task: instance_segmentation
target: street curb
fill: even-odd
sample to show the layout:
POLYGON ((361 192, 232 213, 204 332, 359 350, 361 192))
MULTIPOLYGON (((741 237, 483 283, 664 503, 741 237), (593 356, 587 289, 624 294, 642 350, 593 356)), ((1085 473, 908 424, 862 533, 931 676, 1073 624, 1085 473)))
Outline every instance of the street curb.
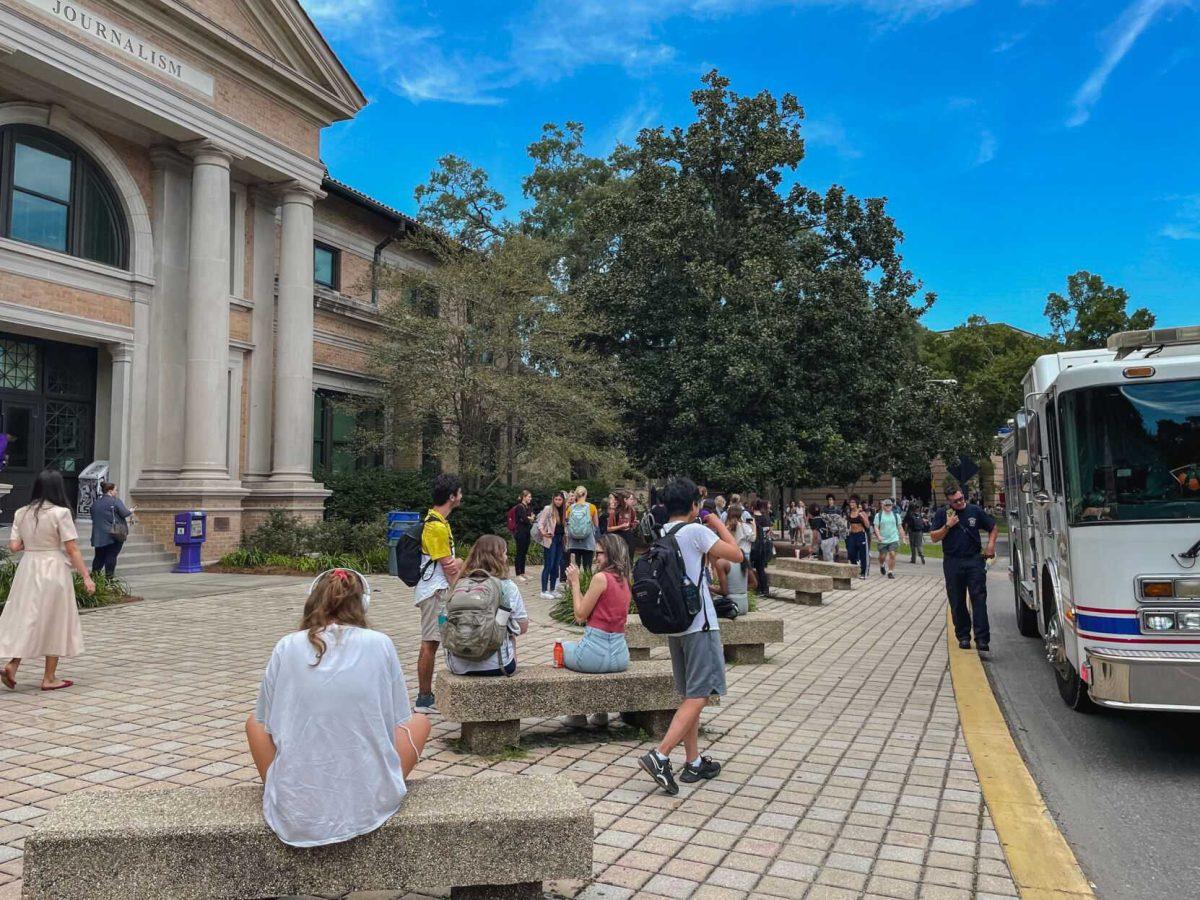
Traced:
POLYGON ((995 698, 977 653, 959 649, 947 614, 947 644, 950 671, 962 730, 989 810, 1020 896, 1029 900, 1049 900, 1057 898, 1094 898, 1094 893, 1067 842, 1046 807, 1042 797, 1017 748, 995 698))

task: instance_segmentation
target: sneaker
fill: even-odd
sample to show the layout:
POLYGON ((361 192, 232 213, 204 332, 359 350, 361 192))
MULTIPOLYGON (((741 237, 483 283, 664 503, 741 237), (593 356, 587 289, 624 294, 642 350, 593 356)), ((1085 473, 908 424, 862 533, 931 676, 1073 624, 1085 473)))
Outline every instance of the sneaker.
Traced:
POLYGON ((958 645, 960 649, 969 650, 971 646, 970 640, 959 640, 958 645))
POLYGON ((861 579, 859 580, 867 580, 868 575, 864 574, 860 574, 859 578, 861 579))
POLYGON ((880 571, 881 575, 888 575, 885 565, 881 564, 880 567, 880 571))
POLYGON ((921 556, 921 564, 924 565, 926 564, 926 560, 924 556, 921 556))
POLYGON ((539 596, 544 599, 551 599, 549 600, 555 599, 555 594, 548 591, 542 591, 539 596))
POLYGON ((647 772, 662 789, 670 795, 677 795, 680 790, 675 780, 669 759, 660 761, 654 751, 649 751, 638 759, 640 767, 647 772))
POLYGON ((990 644, 986 643, 977 643, 976 646, 978 652, 985 653, 990 652, 990 644))
POLYGON ((609 724, 609 715, 606 711, 601 713, 593 714, 588 721, 591 726, 599 728, 607 728, 609 724))
POLYGON ((519 580, 523 583, 528 583, 529 579, 526 575, 522 574, 522 575, 518 576, 519 580))
POLYGON ((584 715, 569 715, 564 718, 564 724, 569 727, 574 728, 588 728, 588 718, 584 715))
POLYGON ((703 779, 708 780, 717 776, 721 770, 721 765, 707 756, 702 756, 699 766, 693 767, 690 763, 685 765, 678 780, 688 783, 694 783, 703 779))
POLYGON ((894 579, 896 577, 895 576, 894 572, 888 572, 886 576, 890 579, 894 579))
POLYGON ((430 694, 427 695, 418 695, 415 704, 415 711, 420 713, 431 714, 437 713, 434 695, 430 694))

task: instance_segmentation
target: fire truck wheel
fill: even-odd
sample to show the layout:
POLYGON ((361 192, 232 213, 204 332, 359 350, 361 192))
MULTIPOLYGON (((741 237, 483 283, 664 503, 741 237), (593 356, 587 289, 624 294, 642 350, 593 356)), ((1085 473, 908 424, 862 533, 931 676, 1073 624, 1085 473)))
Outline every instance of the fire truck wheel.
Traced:
POLYGON ((1062 626, 1056 609, 1048 609, 1047 630, 1045 637, 1047 657, 1054 671, 1056 683, 1061 697, 1070 708, 1078 712, 1085 713, 1093 711, 1095 707, 1089 697, 1087 687, 1066 656, 1062 626))
POLYGON ((1020 634, 1025 637, 1034 638, 1040 637, 1036 610, 1031 609, 1022 599, 1019 584, 1014 582, 1015 606, 1017 627, 1020 634))

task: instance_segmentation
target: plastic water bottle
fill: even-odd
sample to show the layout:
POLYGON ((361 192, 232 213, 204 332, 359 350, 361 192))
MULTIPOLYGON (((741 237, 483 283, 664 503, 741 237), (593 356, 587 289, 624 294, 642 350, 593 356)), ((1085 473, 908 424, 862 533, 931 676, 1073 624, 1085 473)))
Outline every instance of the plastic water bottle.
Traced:
POLYGON ((561 641, 556 641, 553 650, 553 655, 554 667, 559 668, 564 668, 565 664, 563 646, 561 641))

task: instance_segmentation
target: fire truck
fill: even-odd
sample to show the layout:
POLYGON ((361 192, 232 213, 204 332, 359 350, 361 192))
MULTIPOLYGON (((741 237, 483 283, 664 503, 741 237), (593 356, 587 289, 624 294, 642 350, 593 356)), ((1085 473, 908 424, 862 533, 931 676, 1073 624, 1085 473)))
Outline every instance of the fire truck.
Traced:
POLYGON ((1110 338, 1106 349, 1056 353, 1039 357, 1023 380, 1024 401, 1003 441, 1005 491, 1010 532, 1010 565, 1019 633, 1042 641, 1062 699, 1074 710, 1087 711, 1095 705, 1145 710, 1200 711, 1200 326, 1119 333, 1110 338))

